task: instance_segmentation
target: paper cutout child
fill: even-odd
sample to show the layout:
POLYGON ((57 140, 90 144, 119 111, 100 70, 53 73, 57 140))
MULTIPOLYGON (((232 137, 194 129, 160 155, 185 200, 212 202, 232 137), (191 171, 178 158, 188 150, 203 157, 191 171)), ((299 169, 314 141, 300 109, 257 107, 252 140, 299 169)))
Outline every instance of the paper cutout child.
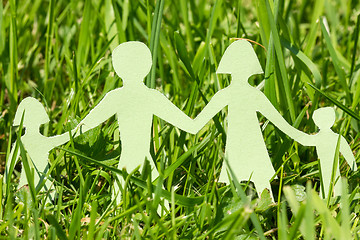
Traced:
MULTIPOLYGON (((100 102, 90 112, 80 123, 82 132, 88 131, 102 123, 114 115, 116 115, 120 131, 121 149, 121 154, 118 166, 119 170, 125 167, 129 173, 143 163, 146 156, 153 168, 154 166, 150 153, 150 147, 151 133, 153 114, 173 125, 185 131, 195 133, 192 128, 194 121, 180 110, 160 92, 154 89, 150 89, 144 85, 143 80, 150 71, 152 64, 152 57, 149 49, 144 43, 134 41, 123 43, 113 50, 112 57, 113 66, 116 73, 123 81, 123 87, 108 92, 100 102)), ((117 202, 120 203, 120 193, 117 184, 115 184, 115 193, 119 193, 117 196, 117 202)), ((153 178, 157 176, 157 171, 152 171, 153 178)))
MULTIPOLYGON (((294 138, 298 142, 305 146, 315 146, 320 163, 321 171, 321 176, 323 180, 323 190, 326 199, 329 193, 335 155, 338 139, 340 142, 339 151, 343 156, 350 166, 353 171, 356 171, 357 168, 355 159, 350 147, 344 137, 340 135, 340 140, 339 138, 339 134, 335 133, 331 129, 335 121, 335 113, 333 108, 329 107, 326 107, 315 110, 313 114, 313 120, 320 130, 317 134, 313 135, 309 135, 304 133, 300 134, 294 138)), ((335 193, 335 197, 341 195, 342 191, 341 186, 341 182, 337 181, 333 189, 335 193)), ((339 165, 338 163, 335 172, 335 182, 340 176, 339 165)))
MULTIPOLYGON (((269 181, 275 173, 273 166, 272 166, 262 134, 257 116, 257 111, 262 114, 281 130, 290 136, 294 136, 298 131, 287 123, 261 91, 251 86, 248 82, 248 78, 253 75, 263 73, 261 66, 255 53, 250 43, 244 40, 239 40, 232 43, 226 50, 220 62, 217 70, 217 74, 231 74, 232 80, 229 86, 217 92, 195 120, 196 130, 200 129, 221 110, 228 105, 228 126, 226 144, 225 155, 228 160, 229 165, 239 181, 251 179, 255 186, 259 195, 266 187, 272 195, 271 186, 269 181)), ((225 164, 224 162, 221 172, 219 181, 229 183, 225 164)))
MULTIPOLYGON (((34 168, 34 186, 38 189, 44 179, 49 166, 48 163, 48 157, 49 153, 52 149, 69 141, 69 133, 65 133, 57 136, 47 137, 41 134, 39 129, 42 124, 49 122, 49 118, 42 104, 36 99, 32 97, 27 97, 21 101, 16 112, 13 124, 15 126, 20 125, 23 114, 24 114, 23 127, 25 130, 25 134, 21 137, 21 141, 29 157, 29 163, 34 165, 30 168, 34 168)), ((20 187, 28 183, 26 177, 25 170, 21 171, 19 186, 20 187)), ((6 165, 6 173, 8 173, 11 160, 15 150, 15 144, 14 144, 6 165)), ((46 191, 49 189, 51 183, 46 180, 44 187, 46 191)), ((18 159, 20 151, 19 149, 15 159, 18 159)))

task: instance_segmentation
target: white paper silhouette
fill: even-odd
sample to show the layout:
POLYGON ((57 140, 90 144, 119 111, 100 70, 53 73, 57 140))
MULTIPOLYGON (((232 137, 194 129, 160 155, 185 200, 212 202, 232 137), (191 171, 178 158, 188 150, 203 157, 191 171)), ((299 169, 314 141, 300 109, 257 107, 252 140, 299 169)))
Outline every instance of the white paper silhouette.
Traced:
MULTIPOLYGON (((68 132, 57 136, 47 137, 41 134, 39 129, 42 124, 49 122, 49 118, 42 104, 36 99, 31 97, 27 97, 21 101, 16 112, 13 124, 15 126, 21 125, 20 124, 22 116, 24 115, 23 122, 23 127, 25 130, 25 134, 20 139, 29 157, 30 157, 29 162, 32 172, 34 172, 34 186, 38 189, 45 178, 46 173, 49 168, 48 161, 48 157, 49 153, 52 149, 69 141, 70 136, 68 132)), ((15 144, 14 144, 6 164, 6 173, 8 173, 11 160, 14 154, 18 155, 15 158, 17 161, 20 151, 19 149, 15 154, 15 144)), ((24 169, 22 170, 20 176, 19 188, 28 183, 24 169)), ((49 190, 51 182, 46 181, 44 187, 46 191, 49 190)), ((53 196, 52 192, 50 196, 53 196)))
MULTIPOLYGON (((196 130, 200 129, 222 109, 228 105, 228 125, 225 155, 228 160, 229 165, 239 181, 251 179, 255 186, 259 195, 266 187, 272 195, 271 188, 269 180, 274 176, 275 172, 269 157, 264 141, 257 116, 258 111, 285 133, 292 137, 296 136, 297 130, 287 123, 261 91, 251 86, 248 82, 248 78, 253 75, 263 73, 261 66, 255 53, 250 43, 245 40, 239 40, 234 42, 226 49, 217 69, 217 74, 231 74, 232 80, 229 86, 217 92, 195 120, 196 130)), ((223 164, 219 180, 223 182, 229 183, 225 164, 223 164)))
MULTIPOLYGON (((195 133, 192 128, 193 120, 180 110, 160 92, 154 89, 150 89, 144 85, 143 81, 149 72, 152 66, 152 58, 149 48, 142 42, 126 42, 121 44, 115 48, 112 54, 112 58, 113 66, 117 75, 123 80, 123 87, 108 92, 100 102, 90 112, 80 123, 81 131, 85 132, 97 126, 112 116, 116 115, 120 131, 121 149, 121 154, 118 169, 126 168, 129 173, 143 163, 146 157, 155 170, 151 172, 153 179, 158 176, 156 169, 150 154, 150 146, 152 122, 154 115, 185 131, 195 133)), ((115 191, 118 192, 119 187, 115 183, 115 191)), ((117 202, 120 203, 120 194, 118 194, 117 202)))
MULTIPOLYGON (((338 140, 340 140, 339 150, 340 152, 348 163, 353 171, 357 170, 356 162, 353 154, 347 142, 342 135, 339 139, 339 134, 333 132, 331 129, 335 121, 335 113, 333 108, 329 107, 326 107, 315 110, 313 114, 313 120, 320 129, 318 133, 314 135, 310 135, 303 133, 299 133, 294 139, 300 143, 305 146, 315 146, 316 150, 320 163, 321 172, 321 176, 323 181, 324 193, 326 199, 329 193, 333 167, 338 140)), ((342 194, 341 181, 336 181, 335 185, 333 188, 336 197, 342 194)), ((339 164, 340 163, 336 162, 336 166, 334 180, 336 180, 340 177, 339 164)), ((335 161, 339 160, 337 158, 335 161)))
MULTIPOLYGON (((272 198, 271 186, 269 181, 275 174, 262 134, 257 116, 257 112, 262 114, 283 132, 303 145, 308 146, 315 146, 320 162, 325 195, 328 195, 337 142, 340 138, 340 151, 353 170, 357 170, 354 156, 346 140, 331 130, 335 117, 334 110, 330 108, 322 108, 315 111, 313 118, 320 131, 314 135, 308 135, 292 127, 279 113, 261 91, 251 86, 248 82, 250 76, 263 73, 258 59, 250 43, 244 40, 239 40, 232 43, 226 50, 219 64, 217 74, 231 74, 232 80, 229 86, 217 92, 194 121, 179 109, 159 91, 146 87, 143 82, 152 67, 152 59, 150 51, 146 45, 140 42, 124 42, 114 49, 112 56, 113 66, 117 75, 123 80, 123 87, 108 92, 103 98, 80 123, 76 129, 71 131, 72 135, 79 126, 82 131, 77 131, 76 136, 98 126, 115 114, 120 129, 121 153, 118 168, 132 171, 148 159, 152 167, 152 180, 159 175, 150 154, 151 129, 154 115, 183 130, 193 134, 197 132, 221 110, 228 105, 228 123, 225 155, 231 169, 238 180, 250 180, 254 183, 259 196, 266 187, 270 192, 272 198)), ((42 124, 47 123, 49 119, 44 108, 40 102, 32 97, 27 97, 19 104, 14 121, 14 125, 19 125, 24 114, 23 126, 26 130, 21 140, 31 160, 34 170, 34 183, 37 188, 42 184, 48 168, 48 156, 51 149, 69 141, 70 133, 50 137, 46 137, 41 134, 39 129, 42 124)), ((224 163, 220 175, 220 181, 228 183, 227 167, 224 163)), ((25 172, 21 171, 20 187, 27 183, 25 172)), ((116 202, 120 202, 122 196, 116 183, 114 188, 117 195, 116 202)), ((8 173, 10 162, 14 154, 14 146, 6 164, 6 173, 8 173)), ((334 189, 336 196, 341 193, 341 185, 336 183, 334 189)), ((49 189, 50 181, 45 181, 45 190, 49 189)), ((337 166, 335 179, 340 175, 337 166)))

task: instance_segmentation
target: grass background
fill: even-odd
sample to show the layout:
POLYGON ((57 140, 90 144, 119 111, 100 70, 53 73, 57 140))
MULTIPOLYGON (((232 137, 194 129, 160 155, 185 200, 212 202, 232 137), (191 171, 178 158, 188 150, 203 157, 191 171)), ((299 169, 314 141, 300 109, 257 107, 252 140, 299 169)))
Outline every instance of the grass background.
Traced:
MULTIPOLYGON (((153 55, 153 68, 144 83, 149 87, 158 89, 189 116, 195 117, 217 91, 230 83, 229 77, 215 75, 217 65, 224 51, 234 38, 247 38, 260 44, 252 44, 266 74, 251 78, 250 83, 262 90, 287 121, 302 131, 313 133, 317 131, 311 118, 314 109, 325 106, 335 106, 337 119, 333 129, 347 139, 356 157, 359 146, 359 74, 359 1, 325 0, 284 1, 276 0, 235 1, 223 0, 214 1, 88 0, 82 1, 48 0, 0 0, 0 67, 1 89, 0 144, 2 171, 12 143, 16 137, 17 129, 11 126, 18 103, 28 95, 39 99, 46 108, 51 121, 40 129, 46 137, 63 133, 75 127, 108 91, 122 86, 122 80, 115 76, 111 62, 111 51, 121 42, 135 40, 147 43, 153 55)), ((33 188, 16 190, 17 176, 22 167, 18 164, 10 182, 1 183, 0 233, 3 238, 95 239, 108 238, 140 239, 144 238, 199 239, 356 239, 360 229, 358 199, 359 172, 351 172, 340 156, 340 171, 347 179, 350 196, 322 200, 318 195, 320 183, 318 163, 315 150, 297 145, 259 115, 259 119, 277 177, 272 183, 277 204, 272 204, 265 191, 261 200, 255 197, 251 184, 243 183, 226 187, 216 181, 223 163, 226 126, 226 108, 195 136, 183 132, 154 117, 151 153, 162 175, 157 185, 152 185, 146 162, 142 171, 130 173, 116 170, 121 147, 117 125, 114 117, 94 130, 51 152, 49 159, 52 165, 50 176, 59 194, 54 204, 45 205, 46 194, 33 188), (116 172, 127 178, 122 204, 117 206, 111 200, 111 191, 116 172), (159 216, 156 209, 164 203, 164 197, 171 203, 159 216)))

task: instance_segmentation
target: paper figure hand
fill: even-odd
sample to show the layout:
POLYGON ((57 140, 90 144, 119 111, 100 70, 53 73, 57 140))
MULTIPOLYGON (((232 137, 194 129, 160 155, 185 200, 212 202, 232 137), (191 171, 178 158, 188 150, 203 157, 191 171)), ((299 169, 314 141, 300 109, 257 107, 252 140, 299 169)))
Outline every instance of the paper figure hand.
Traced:
POLYGON ((201 115, 202 117, 201 113, 199 114, 200 116, 200 119, 199 116, 195 118, 193 121, 192 129, 194 133, 195 134, 199 132, 206 124, 208 122, 213 118, 202 118, 201 115))
POLYGON ((195 133, 199 132, 211 119, 227 105, 228 105, 227 92, 224 88, 223 90, 218 91, 204 108, 197 116, 194 120, 193 128, 194 128, 195 133))
POLYGON ((166 121, 172 125, 177 127, 182 130, 192 134, 196 134, 197 132, 194 125, 194 120, 187 115, 171 102, 166 96, 159 92, 154 90, 149 90, 149 98, 152 100, 153 106, 152 105, 153 114, 162 119, 166 121))
POLYGON ((193 124, 189 125, 187 130, 188 130, 187 132, 194 135, 195 134, 197 134, 202 127, 200 128, 196 126, 196 124, 195 120, 191 119, 192 123, 193 124))
POLYGON ((287 131, 286 134, 291 138, 297 142, 304 146, 313 146, 315 145, 314 141, 313 136, 310 135, 298 130, 297 129, 292 127, 293 128, 289 130, 291 131, 287 131))

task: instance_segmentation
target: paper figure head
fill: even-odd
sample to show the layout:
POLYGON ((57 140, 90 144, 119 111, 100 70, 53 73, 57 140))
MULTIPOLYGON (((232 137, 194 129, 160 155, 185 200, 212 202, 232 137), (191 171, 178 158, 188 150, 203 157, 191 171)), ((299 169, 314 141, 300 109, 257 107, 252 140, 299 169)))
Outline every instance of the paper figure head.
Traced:
POLYGON ((139 80, 143 81, 143 80, 149 72, 151 68, 152 64, 152 58, 151 53, 148 47, 144 43, 135 41, 126 42, 121 44, 114 49, 112 53, 112 58, 113 66, 117 75, 124 81, 135 81, 139 80))
POLYGON ((320 108, 314 111, 313 116, 314 117, 312 117, 315 124, 321 129, 328 129, 332 127, 335 121, 335 112, 333 108, 331 107, 322 107, 324 108, 320 108))
POLYGON ((217 70, 217 74, 230 74, 233 76, 245 76, 246 79, 255 74, 262 74, 263 71, 256 54, 254 50, 249 42, 245 40, 237 40, 228 46, 223 55, 221 59, 217 70))
POLYGON ((49 122, 49 118, 42 104, 36 99, 32 97, 28 97, 24 99, 20 102, 20 103, 15 114, 15 116, 13 124, 15 126, 20 125, 22 116, 24 111, 25 111, 24 116, 23 126, 28 127, 32 126, 36 126, 38 127, 42 124, 49 122))

